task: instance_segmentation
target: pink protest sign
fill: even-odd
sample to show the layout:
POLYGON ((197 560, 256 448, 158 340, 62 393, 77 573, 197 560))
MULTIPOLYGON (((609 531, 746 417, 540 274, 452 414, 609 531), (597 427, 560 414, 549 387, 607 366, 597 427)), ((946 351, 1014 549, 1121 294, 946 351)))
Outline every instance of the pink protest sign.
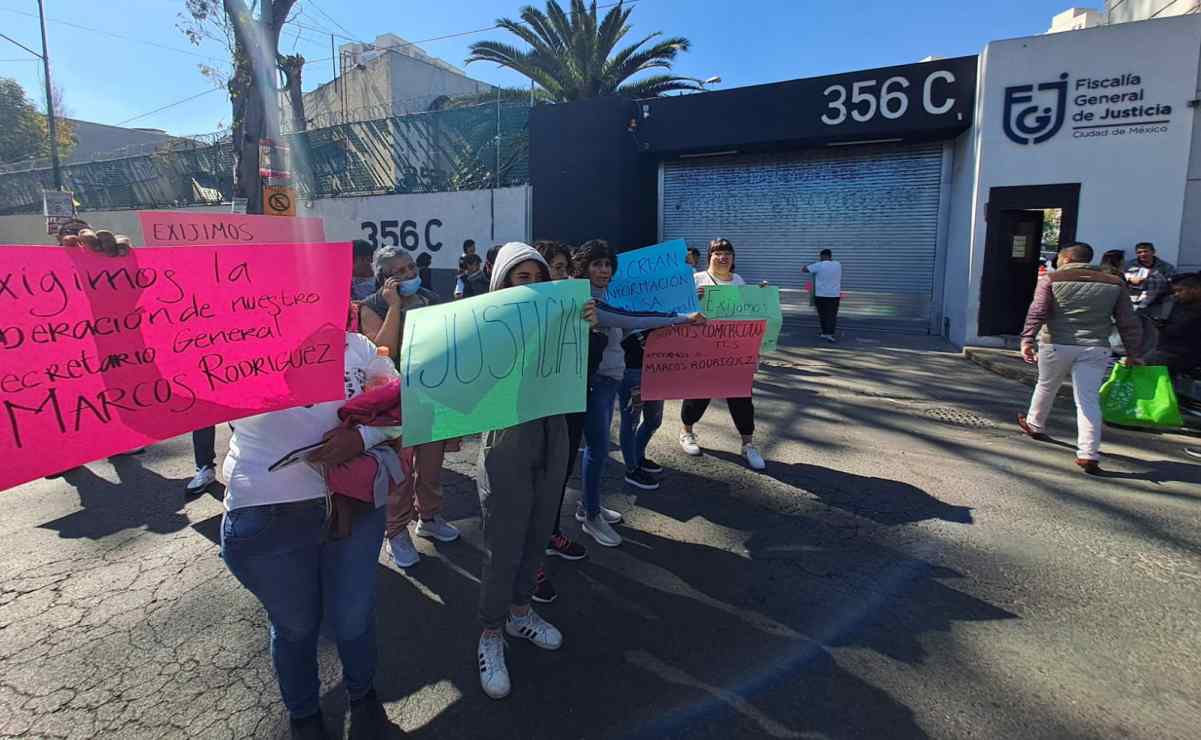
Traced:
POLYGON ((184 246, 265 243, 301 243, 325 241, 323 222, 321 218, 250 215, 227 213, 195 212, 143 211, 138 213, 143 233, 143 243, 147 246, 184 246))
POLYGON ((0 465, 0 491, 32 479, 216 423, 278 409, 343 398, 345 331, 351 263, 350 244, 266 244, 134 249, 128 257, 112 258, 80 249, 0 245, 0 465))
POLYGON ((718 320, 699 326, 677 326, 656 330, 649 335, 644 352, 641 397, 645 400, 724 398, 750 396, 759 358, 759 348, 766 329, 766 321, 718 320))

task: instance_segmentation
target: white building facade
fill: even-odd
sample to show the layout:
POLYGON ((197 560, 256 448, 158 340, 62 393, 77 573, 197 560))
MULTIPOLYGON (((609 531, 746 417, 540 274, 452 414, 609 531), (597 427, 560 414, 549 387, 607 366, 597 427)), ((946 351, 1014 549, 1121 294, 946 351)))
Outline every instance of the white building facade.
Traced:
POLYGON ((1097 252, 1122 248, 1132 258, 1135 242, 1154 242, 1159 256, 1186 269, 1201 269, 1201 128, 1196 114, 1201 53, 1201 16, 1193 15, 989 43, 980 58, 974 127, 956 141, 949 247, 945 278, 944 333, 956 344, 991 344, 1020 331, 1021 320, 1033 292, 1041 251, 1074 239, 1090 243, 1097 252))

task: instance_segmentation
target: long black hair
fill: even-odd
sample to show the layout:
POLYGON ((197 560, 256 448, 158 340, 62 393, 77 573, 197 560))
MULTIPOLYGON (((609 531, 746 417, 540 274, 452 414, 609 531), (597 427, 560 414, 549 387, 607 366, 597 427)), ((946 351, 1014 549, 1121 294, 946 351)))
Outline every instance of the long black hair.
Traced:
POLYGON ((730 269, 731 273, 735 273, 736 257, 736 252, 733 244, 728 239, 719 237, 710 241, 706 259, 705 270, 708 271, 712 257, 715 252, 724 251, 730 252, 732 256, 730 269))

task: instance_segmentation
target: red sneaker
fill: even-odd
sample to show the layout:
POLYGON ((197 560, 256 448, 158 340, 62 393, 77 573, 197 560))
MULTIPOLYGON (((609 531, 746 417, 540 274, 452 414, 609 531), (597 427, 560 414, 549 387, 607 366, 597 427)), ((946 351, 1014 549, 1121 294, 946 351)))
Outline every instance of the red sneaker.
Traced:
POLYGON ((583 546, 573 541, 564 535, 560 534, 554 534, 551 538, 545 550, 545 555, 550 556, 559 557, 571 561, 577 561, 587 557, 587 549, 583 546))

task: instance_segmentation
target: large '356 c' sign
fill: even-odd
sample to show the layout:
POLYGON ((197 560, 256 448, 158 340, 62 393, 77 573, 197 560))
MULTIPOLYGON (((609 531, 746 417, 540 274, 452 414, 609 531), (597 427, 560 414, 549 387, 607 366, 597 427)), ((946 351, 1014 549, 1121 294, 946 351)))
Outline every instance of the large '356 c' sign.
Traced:
POLYGON ((828 105, 820 120, 828 126, 836 126, 846 122, 848 117, 865 124, 877 116, 890 120, 902 119, 915 103, 928 115, 937 116, 949 113, 957 103, 954 85, 957 80, 955 73, 945 68, 927 73, 916 85, 909 74, 895 74, 884 79, 874 78, 857 80, 849 84, 832 84, 824 90, 828 105))

